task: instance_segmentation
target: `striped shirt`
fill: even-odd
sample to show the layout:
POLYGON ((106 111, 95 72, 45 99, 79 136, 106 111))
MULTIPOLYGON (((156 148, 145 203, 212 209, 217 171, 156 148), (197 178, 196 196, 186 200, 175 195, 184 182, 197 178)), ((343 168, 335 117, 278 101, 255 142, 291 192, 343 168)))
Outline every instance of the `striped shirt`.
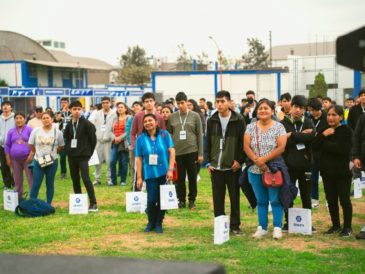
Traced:
POLYGON ((150 137, 146 132, 142 133, 137 139, 135 149, 135 157, 142 157, 143 179, 145 180, 149 179, 156 178, 166 175, 168 170, 169 164, 169 153, 168 149, 174 147, 173 141, 169 134, 166 130, 159 130, 154 141, 150 137), (150 165, 149 160, 151 154, 156 154, 158 159, 157 165, 150 165))

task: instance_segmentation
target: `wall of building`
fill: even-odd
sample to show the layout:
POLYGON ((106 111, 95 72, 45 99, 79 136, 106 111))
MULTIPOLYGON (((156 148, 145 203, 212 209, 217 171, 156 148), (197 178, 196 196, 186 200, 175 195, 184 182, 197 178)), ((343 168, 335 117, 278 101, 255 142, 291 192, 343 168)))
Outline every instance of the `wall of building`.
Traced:
POLYGON ((16 86, 16 85, 20 86, 22 85, 22 81, 21 64, 19 63, 14 64, 13 62, 0 62, 0 80, 4 80, 11 86, 16 86), (17 77, 17 82, 16 80, 17 77))

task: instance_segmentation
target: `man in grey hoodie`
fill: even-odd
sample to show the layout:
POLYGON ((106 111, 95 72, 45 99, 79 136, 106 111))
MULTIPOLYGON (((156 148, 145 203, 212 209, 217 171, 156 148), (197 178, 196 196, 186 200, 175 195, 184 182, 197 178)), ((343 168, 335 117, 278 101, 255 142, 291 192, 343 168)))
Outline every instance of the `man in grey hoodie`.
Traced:
POLYGON ((1 105, 2 113, 0 117, 0 155, 1 171, 5 188, 10 188, 14 184, 12 175, 10 169, 6 162, 6 156, 4 150, 4 145, 6 141, 7 135, 9 130, 15 126, 14 115, 14 113, 12 113, 12 105, 10 101, 4 101, 1 105))
POLYGON ((101 184, 101 174, 102 164, 104 160, 106 164, 106 171, 107 183, 110 187, 113 185, 111 181, 110 163, 111 147, 112 142, 114 138, 112 127, 117 117, 115 112, 111 108, 111 102, 109 97, 103 97, 101 100, 102 105, 102 109, 97 112, 95 116, 94 124, 96 129, 96 134, 97 140, 96 149, 100 163, 99 165, 96 165, 95 174, 95 178, 94 185, 101 184))

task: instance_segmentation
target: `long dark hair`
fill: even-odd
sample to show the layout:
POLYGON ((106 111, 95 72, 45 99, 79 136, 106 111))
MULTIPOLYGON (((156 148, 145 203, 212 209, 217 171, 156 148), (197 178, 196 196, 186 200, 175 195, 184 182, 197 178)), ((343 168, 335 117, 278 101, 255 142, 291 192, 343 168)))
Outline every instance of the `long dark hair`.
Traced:
MULTIPOLYGON (((116 104, 116 108, 118 108, 118 107, 121 103, 125 108, 126 110, 125 115, 129 115, 129 109, 127 105, 123 102, 119 102, 116 104)), ((116 112, 118 119, 120 115, 120 113, 118 113, 117 109, 116 112)))
POLYGON ((190 99, 188 100, 193 106, 193 111, 198 113, 202 113, 202 112, 197 103, 194 99, 190 99))

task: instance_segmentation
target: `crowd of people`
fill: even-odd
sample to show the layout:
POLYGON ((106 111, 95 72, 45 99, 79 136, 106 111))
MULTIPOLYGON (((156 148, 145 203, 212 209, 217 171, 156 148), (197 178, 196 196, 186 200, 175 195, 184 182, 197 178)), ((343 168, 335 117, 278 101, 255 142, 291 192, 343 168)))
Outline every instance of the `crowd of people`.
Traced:
MULTIPOLYGON (((299 188, 302 207, 310 210, 319 207, 319 174, 322 178, 326 200, 332 224, 325 233, 349 237, 352 233, 352 206, 350 197, 352 178, 360 176, 365 167, 365 90, 361 90, 356 99, 347 98, 343 108, 328 97, 307 98, 301 95, 282 94, 277 103, 264 98, 257 101, 255 91, 247 91, 240 107, 233 101, 229 92, 222 90, 217 93, 214 104, 200 97, 199 103, 182 92, 160 104, 156 102, 153 93, 146 93, 129 107, 123 102, 114 102, 108 97, 101 98, 101 104, 92 107, 87 113, 79 101, 69 102, 68 98, 61 98, 61 110, 55 113, 49 108, 44 111, 42 107, 36 107, 33 114, 27 116, 20 111, 14 114, 11 101, 2 101, 0 123, 0 157, 2 178, 6 188, 15 188, 21 200, 23 196, 23 172, 26 176, 32 198, 37 198, 44 176, 46 183, 46 200, 51 205, 54 194, 54 183, 59 161, 61 178, 67 178, 67 160, 75 194, 81 192, 80 173, 90 200, 89 211, 98 211, 94 187, 104 182, 111 187, 118 185, 126 186, 129 169, 133 189, 137 191, 145 187, 147 191, 147 209, 148 223, 144 232, 155 231, 162 234, 165 211, 160 209, 160 186, 173 179, 173 169, 177 168, 176 188, 179 208, 197 209, 199 172, 201 167, 207 167, 212 185, 214 216, 225 215, 225 199, 227 187, 230 201, 230 230, 233 235, 241 235, 240 185, 252 207, 257 206, 258 226, 252 237, 259 239, 268 234, 268 209, 271 204, 273 216, 273 239, 279 239, 288 229, 288 211, 293 205, 299 188), (265 173, 279 171, 283 178, 283 184, 279 187, 268 187, 264 185, 265 173), (90 178, 88 162, 95 151, 100 163, 95 167, 94 182, 90 178), (102 165, 106 164, 106 179, 102 179, 102 165), (340 220, 339 201, 343 211, 343 226, 340 220)), ((365 240, 365 226, 356 237, 365 240)), ((312 226, 312 232, 316 233, 316 228, 312 226)))

